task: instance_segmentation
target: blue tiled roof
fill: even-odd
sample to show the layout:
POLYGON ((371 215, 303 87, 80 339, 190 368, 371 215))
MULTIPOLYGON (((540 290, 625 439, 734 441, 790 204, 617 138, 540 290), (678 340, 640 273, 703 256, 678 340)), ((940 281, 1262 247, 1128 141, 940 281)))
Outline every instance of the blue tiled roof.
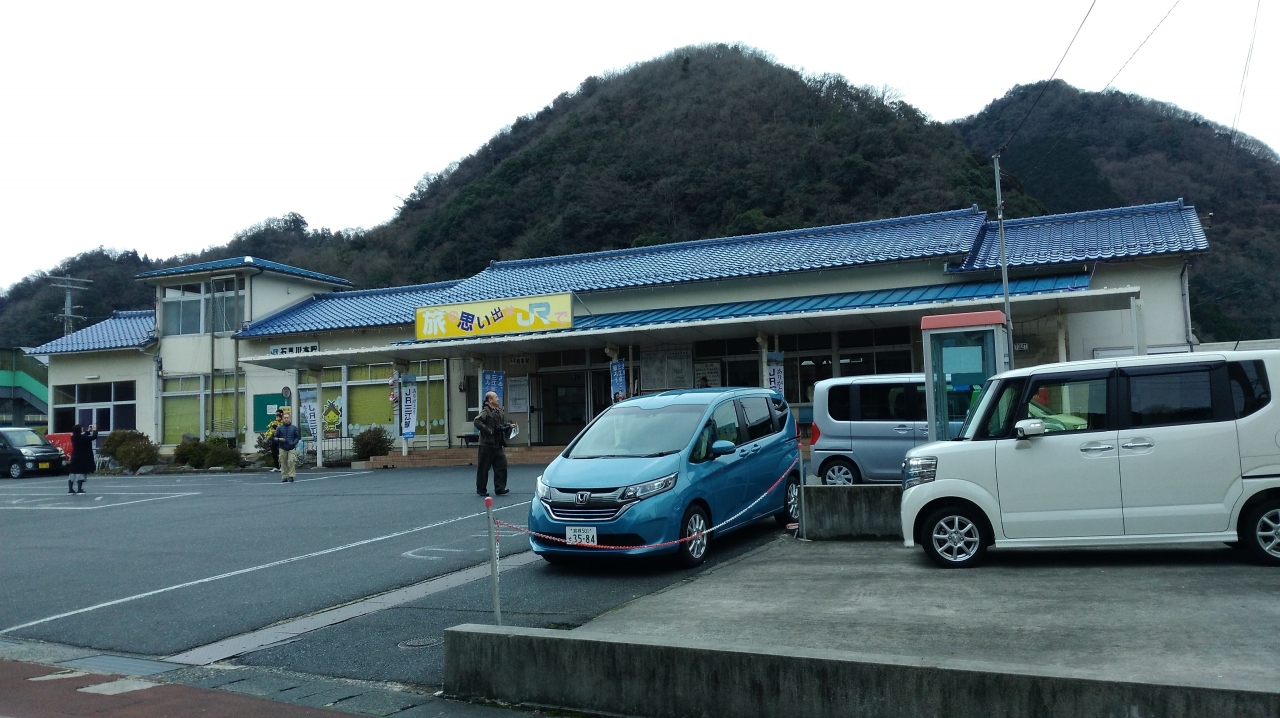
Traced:
POLYGON ((356 328, 414 324, 416 307, 439 303, 438 296, 456 285, 455 280, 437 283, 379 289, 335 292, 316 296, 253 323, 236 335, 241 338, 271 336, 309 332, 356 328))
POLYGON ((462 281, 440 300, 445 303, 573 291, 582 292, 788 273, 895 261, 957 256, 969 253, 987 215, 976 208, 858 223, 564 256, 494 262, 483 272, 462 281))
POLYGON ((155 341, 155 312, 151 310, 136 311, 116 311, 108 319, 27 351, 30 355, 58 354, 142 347, 155 341))
POLYGON ((351 282, 342 278, 323 274, 250 256, 242 256, 177 267, 149 271, 136 275, 136 279, 146 279, 179 276, 189 274, 246 268, 256 268, 268 271, 317 281, 340 286, 352 286, 351 282))
MULTIPOLYGON (((1208 243, 1194 208, 1179 201, 1005 221, 1006 254, 1009 267, 1037 266, 1207 251, 1208 243)), ((960 265, 948 269, 954 272, 1000 269, 998 229, 995 222, 987 222, 972 252, 960 265)))
MULTIPOLYGON (((963 282, 792 298, 764 300, 604 314, 574 318, 574 328, 545 332, 549 334, 591 330, 660 325, 749 317, 761 317, 843 310, 911 306, 969 300, 998 298, 1003 295, 1002 282, 993 280, 980 282, 963 282)), ((1012 279, 1009 287, 1011 296, 1022 296, 1087 290, 1091 284, 1088 273, 1067 275, 1012 279)), ((400 344, 421 344, 430 342, 407 341, 400 344)))

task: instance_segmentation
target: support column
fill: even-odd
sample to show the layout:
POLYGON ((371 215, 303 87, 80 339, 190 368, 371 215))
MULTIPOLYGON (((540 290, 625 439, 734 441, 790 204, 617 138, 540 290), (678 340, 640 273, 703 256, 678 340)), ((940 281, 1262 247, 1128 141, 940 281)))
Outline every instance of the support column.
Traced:
POLYGON ((1057 326, 1057 335, 1058 357, 1058 362, 1064 362, 1068 361, 1066 322, 1065 318, 1060 310, 1056 316, 1057 326))
POLYGON ((768 370, 767 366, 769 338, 764 332, 758 332, 756 339, 759 348, 760 382, 761 387, 768 387, 768 370))
POLYGON ((1131 298, 1131 307, 1132 329, 1134 341, 1134 351, 1135 355, 1143 356, 1147 354, 1147 344, 1145 330, 1145 321, 1143 311, 1142 298, 1131 298))

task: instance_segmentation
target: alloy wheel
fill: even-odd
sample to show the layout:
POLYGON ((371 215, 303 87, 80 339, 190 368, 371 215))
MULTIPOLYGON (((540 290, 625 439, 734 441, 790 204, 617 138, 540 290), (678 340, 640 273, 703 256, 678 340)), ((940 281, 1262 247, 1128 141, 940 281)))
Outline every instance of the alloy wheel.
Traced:
POLYGON ((800 494, 801 488, 799 483, 789 481, 786 490, 786 509, 789 519, 798 520, 800 515, 800 494))
POLYGON ((969 559, 977 552, 982 541, 978 527, 966 517, 957 515, 949 515, 937 522, 934 526, 931 539, 934 548, 940 556, 950 561, 959 562, 969 559))
POLYGON ((688 541, 687 551, 690 557, 696 560, 702 557, 707 548, 708 538, 705 532, 707 527, 705 518, 701 513, 694 511, 687 520, 685 536, 698 536, 688 541))
POLYGON ((14 462, 10 464, 8 473, 10 478, 17 479, 22 477, 23 473, 21 465, 17 462, 14 462))
POLYGON ((1258 546, 1269 555, 1280 559, 1280 507, 1261 514, 1256 525, 1256 534, 1258 546))
POLYGON ((824 474, 824 482, 828 485, 850 485, 854 484, 853 475, 849 468, 843 464, 836 463, 830 466, 824 474))

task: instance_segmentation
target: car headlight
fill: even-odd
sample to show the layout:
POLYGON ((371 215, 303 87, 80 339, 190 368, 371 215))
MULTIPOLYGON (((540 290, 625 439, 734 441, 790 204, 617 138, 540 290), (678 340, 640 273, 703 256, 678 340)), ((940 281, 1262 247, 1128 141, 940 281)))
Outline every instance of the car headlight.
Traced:
POLYGON ((639 500, 669 490, 674 487, 678 476, 678 472, 661 478, 630 486, 625 489, 620 496, 620 500, 639 500))
POLYGON ((920 484, 935 481, 938 461, 936 457, 925 456, 908 458, 902 464, 903 482, 903 489, 905 490, 920 484))
POLYGON ((35 450, 28 448, 22 448, 21 453, 26 457, 30 458, 35 456, 35 450))
POLYGON ((536 480, 535 487, 535 497, 539 499, 546 500, 550 498, 550 488, 544 481, 542 475, 539 475, 536 480))

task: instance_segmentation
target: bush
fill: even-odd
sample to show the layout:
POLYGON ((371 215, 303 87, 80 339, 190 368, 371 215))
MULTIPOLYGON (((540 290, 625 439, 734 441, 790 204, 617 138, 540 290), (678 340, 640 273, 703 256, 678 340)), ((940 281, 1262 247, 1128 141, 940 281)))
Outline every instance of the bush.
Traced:
MULTIPOLYGON (((133 435, 122 441, 115 447, 113 457, 128 469, 135 471, 143 466, 152 465, 159 463, 159 449, 148 437, 138 432, 129 432, 133 435)), ((113 438, 116 432, 112 433, 113 438)))
POLYGON ((197 468, 205 466, 205 460, 209 451, 209 445, 204 442, 197 441, 184 441, 175 448, 174 455, 175 464, 180 466, 187 464, 197 468))
POLYGON ((203 465, 203 468, 219 467, 230 468, 238 468, 241 457, 240 451, 231 447, 225 440, 220 443, 209 442, 203 465))
POLYGON ((130 430, 116 430, 109 433, 102 443, 98 451, 102 455, 108 456, 124 463, 117 452, 125 445, 136 441, 140 439, 150 444, 149 438, 141 432, 130 430))
POLYGON ((356 460, 367 460, 374 456, 388 455, 394 445, 394 438, 381 425, 374 425, 355 436, 353 440, 353 454, 356 460))

